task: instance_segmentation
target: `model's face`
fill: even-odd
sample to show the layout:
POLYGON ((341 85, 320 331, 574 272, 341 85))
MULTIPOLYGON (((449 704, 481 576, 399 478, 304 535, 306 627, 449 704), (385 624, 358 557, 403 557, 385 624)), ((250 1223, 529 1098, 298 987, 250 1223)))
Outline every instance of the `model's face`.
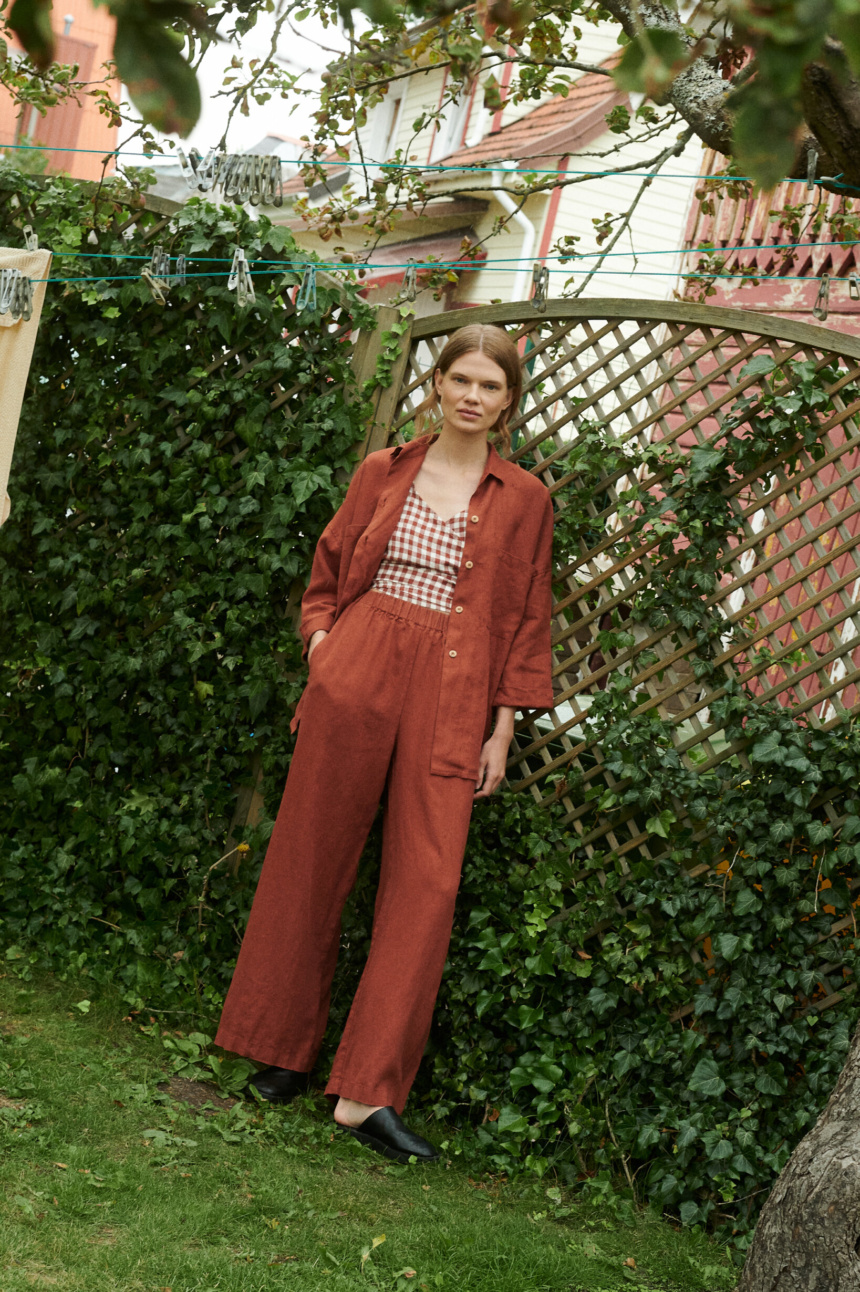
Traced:
POLYGON ((510 405, 513 393, 509 388, 503 369, 481 351, 473 351, 454 361, 444 374, 436 370, 435 383, 445 426, 460 433, 486 435, 496 423, 502 411, 510 405))

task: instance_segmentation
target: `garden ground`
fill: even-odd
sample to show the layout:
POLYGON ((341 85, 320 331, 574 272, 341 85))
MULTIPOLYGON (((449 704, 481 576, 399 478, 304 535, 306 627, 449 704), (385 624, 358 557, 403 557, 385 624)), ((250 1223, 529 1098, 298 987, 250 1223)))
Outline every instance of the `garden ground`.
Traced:
MULTIPOLYGON (((4 1292, 30 1292, 34 1287, 72 1292, 264 1292, 276 1289, 422 1289, 426 1292, 729 1292, 736 1279, 726 1255, 700 1234, 678 1229, 649 1213, 623 1218, 564 1198, 551 1180, 504 1181, 477 1177, 443 1152, 441 1165, 418 1167, 387 1163, 333 1130, 328 1105, 319 1093, 287 1111, 257 1108, 218 1097, 215 1088, 183 1078, 150 1017, 124 1018, 118 998, 83 999, 84 987, 50 978, 26 981, 10 975, 0 979, 0 1133, 3 1143, 0 1225, 4 1292)), ((433 1125, 426 1132, 443 1145, 445 1130, 433 1125)))

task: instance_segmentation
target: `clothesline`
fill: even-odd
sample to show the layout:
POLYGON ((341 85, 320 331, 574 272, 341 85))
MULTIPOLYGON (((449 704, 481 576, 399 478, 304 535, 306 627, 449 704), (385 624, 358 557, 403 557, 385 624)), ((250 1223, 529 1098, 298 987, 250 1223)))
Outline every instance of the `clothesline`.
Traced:
MULTIPOLYGON (((279 158, 282 164, 300 167, 338 167, 342 169, 379 169, 397 171, 472 173, 487 175, 499 170, 509 174, 608 177, 642 179, 720 180, 727 182, 755 182, 749 177, 718 173, 714 174, 613 170, 578 170, 556 167, 542 168, 512 164, 506 159, 493 159, 479 165, 469 165, 437 163, 422 163, 378 162, 367 159, 356 161, 340 159, 301 159, 279 158)), ((3 149, 92 154, 104 157, 140 156, 152 161, 172 154, 122 149, 105 150, 32 144, 4 144, 3 149)), ((841 175, 834 177, 821 177, 841 188, 857 190, 853 186, 840 183, 841 175)), ((807 185, 809 180, 787 177, 783 182, 807 185)))
MULTIPOLYGON (((579 252, 540 256, 541 261, 571 261, 575 260, 624 257, 638 260, 657 255, 721 255, 745 251, 777 251, 824 247, 850 247, 860 245, 860 239, 768 244, 742 244, 730 247, 709 246, 667 249, 579 252)), ((55 259, 70 258, 106 258, 148 261, 150 254, 111 252, 63 252, 55 253, 55 259)), ((363 262, 314 262, 317 269, 331 272, 347 268, 388 269, 406 266, 363 262)), ((292 269, 304 269, 309 261, 269 260, 263 258, 249 257, 248 264, 269 265, 292 269)), ((535 256, 523 257, 488 258, 481 261, 482 268, 498 265, 534 263, 535 256)), ((231 257, 188 256, 188 261, 202 263, 230 263, 231 257)), ((440 267, 438 262, 410 262, 418 268, 440 267)))
MULTIPOLYGON (((761 273, 737 273, 685 271, 628 270, 596 269, 567 267, 545 270, 549 274, 562 274, 569 277, 578 274, 601 274, 630 277, 637 272, 646 277, 661 276, 704 279, 735 278, 777 282, 790 281, 817 282, 832 276, 828 273, 817 275, 772 275, 761 273)), ((423 264, 409 263, 368 267, 386 270, 427 269, 453 271, 458 273, 479 272, 485 268, 485 264, 440 263, 434 262, 423 264)), ((68 284, 98 282, 140 281, 140 274, 125 275, 102 275, 73 277, 51 277, 43 279, 32 279, 32 283, 68 284)), ((197 273, 186 273, 186 278, 221 278, 224 274, 211 271, 204 271, 197 273)), ((301 262, 296 268, 329 271, 323 266, 308 262, 301 262)), ((255 276, 271 275, 272 270, 259 269, 250 271, 255 276)), ((513 269, 495 271, 515 273, 520 271, 513 269)), ((339 266, 341 270, 352 266, 339 266)))

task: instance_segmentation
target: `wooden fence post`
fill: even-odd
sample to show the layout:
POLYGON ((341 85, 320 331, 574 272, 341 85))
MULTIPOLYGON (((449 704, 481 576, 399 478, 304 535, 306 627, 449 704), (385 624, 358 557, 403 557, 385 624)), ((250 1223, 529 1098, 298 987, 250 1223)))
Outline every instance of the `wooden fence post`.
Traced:
MULTIPOLYGON (((396 411, 399 394, 410 355, 412 323, 410 319, 410 326, 402 335, 399 353, 393 365, 388 383, 385 387, 376 386, 371 395, 372 413, 361 451, 362 459, 370 452, 386 447, 388 440, 390 424, 396 411)), ((399 309, 394 306, 389 305, 378 308, 374 331, 360 333, 355 350, 355 366, 356 382, 359 391, 366 381, 372 380, 376 371, 377 362, 383 351, 383 336, 400 318, 399 309)))

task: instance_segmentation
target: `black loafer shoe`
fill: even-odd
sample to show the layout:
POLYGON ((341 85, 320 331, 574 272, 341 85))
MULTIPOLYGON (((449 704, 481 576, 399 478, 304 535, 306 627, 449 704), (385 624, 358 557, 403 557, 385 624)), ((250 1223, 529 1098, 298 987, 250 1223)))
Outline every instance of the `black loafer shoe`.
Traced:
POLYGON ((408 1129, 392 1106, 386 1106, 373 1113, 357 1128, 343 1127, 354 1137, 375 1151, 397 1162, 406 1163, 412 1155, 420 1162, 430 1162, 438 1160, 439 1154, 432 1144, 408 1129))
POLYGON ((269 1103, 279 1104, 289 1102, 298 1095, 307 1091, 309 1087, 309 1074, 273 1066, 259 1071, 250 1079, 244 1091, 253 1099, 255 1091, 260 1098, 269 1103))

